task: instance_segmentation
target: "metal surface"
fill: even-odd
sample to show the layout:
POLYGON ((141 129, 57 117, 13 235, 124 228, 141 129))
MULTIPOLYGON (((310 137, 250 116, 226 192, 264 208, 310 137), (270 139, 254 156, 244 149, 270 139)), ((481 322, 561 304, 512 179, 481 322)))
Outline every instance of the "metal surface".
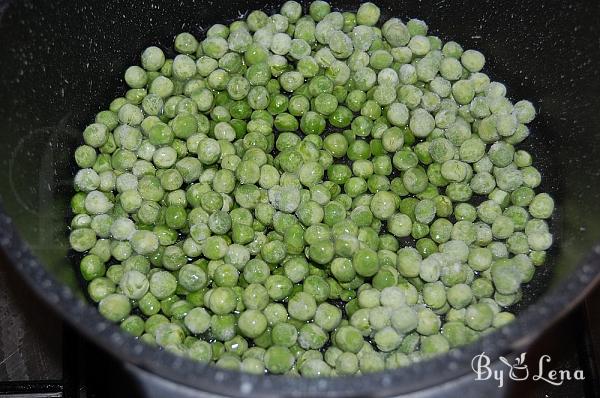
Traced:
POLYGON ((33 295, 25 284, 8 265, 4 257, 0 254, 0 396, 10 398, 47 398, 62 397, 63 374, 62 347, 62 321, 49 311, 47 305, 33 295))
MULTIPOLYGON (((511 98, 532 98, 541 112, 532 128, 533 134, 528 144, 546 179, 544 189, 554 194, 560 211, 552 225, 558 239, 549 264, 541 268, 532 283, 524 289, 527 300, 517 308, 521 314, 515 322, 469 346, 408 368, 359 377, 315 380, 251 376, 199 364, 141 344, 101 318, 94 308, 82 300, 76 270, 66 260, 66 233, 64 229, 72 175, 71 154, 80 139, 81 129, 115 96, 123 94, 121 75, 145 46, 157 43, 169 48, 175 33, 186 29, 198 34, 211 24, 238 17, 241 12, 254 8, 271 9, 277 2, 242 1, 218 2, 192 0, 175 4, 158 1, 129 0, 108 2, 63 1, 47 2, 13 1, 0 14, 0 68, 4 71, 0 83, 0 135, 3 141, 0 151, 0 191, 3 209, 0 213, 0 244, 16 269, 33 290, 82 333, 121 360, 175 383, 221 395, 329 397, 346 396, 392 396, 441 385, 468 373, 470 358, 484 350, 494 357, 526 346, 556 319, 572 308, 597 279, 600 248, 593 246, 600 236, 600 139, 596 130, 600 123, 599 50, 599 3, 590 1, 569 2, 437 1, 381 2, 385 16, 418 17, 427 20, 435 34, 484 51, 488 60, 487 70, 493 78, 506 82, 511 98)), ((353 0, 333 4, 344 9, 357 8, 353 0)))
POLYGON ((38 381, 50 381, 62 379, 62 359, 61 355, 62 339, 62 329, 60 320, 55 317, 49 315, 46 305, 32 295, 29 289, 0 256, 0 382, 23 381, 33 380, 38 381))

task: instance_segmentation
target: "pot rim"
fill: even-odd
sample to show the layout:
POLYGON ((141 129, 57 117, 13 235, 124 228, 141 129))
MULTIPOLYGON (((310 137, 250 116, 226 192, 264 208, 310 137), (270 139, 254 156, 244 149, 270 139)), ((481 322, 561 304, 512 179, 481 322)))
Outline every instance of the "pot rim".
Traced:
POLYGON ((191 360, 145 344, 102 317, 94 306, 87 303, 70 288, 56 280, 44 267, 21 237, 11 219, 0 204, 0 246, 13 267, 39 297, 71 325, 86 337, 118 359, 132 364, 157 376, 207 392, 236 397, 255 395, 266 397, 339 397, 343 396, 370 397, 381 397, 408 393, 428 388, 466 374, 471 371, 471 359, 484 351, 491 359, 527 346, 545 329, 575 306, 600 278, 600 243, 597 243, 565 280, 553 287, 536 301, 523 310, 513 322, 481 338, 469 345, 454 349, 445 354, 403 368, 366 375, 311 379, 296 377, 269 375, 253 375, 224 369, 191 360))

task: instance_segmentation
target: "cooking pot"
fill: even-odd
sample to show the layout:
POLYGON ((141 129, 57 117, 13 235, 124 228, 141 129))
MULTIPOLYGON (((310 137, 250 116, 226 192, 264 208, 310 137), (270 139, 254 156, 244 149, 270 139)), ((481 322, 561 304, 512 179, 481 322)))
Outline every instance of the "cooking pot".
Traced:
MULTIPOLYGON (((101 317, 94 306, 85 300, 77 268, 68 255, 68 206, 74 172, 73 151, 82 141, 81 130, 92 121, 95 113, 107 107, 111 99, 124 94, 123 72, 130 65, 139 63, 139 55, 146 46, 157 44, 170 51, 175 34, 189 30, 200 38, 211 24, 234 20, 253 8, 272 12, 282 5, 277 1, 214 1, 184 0, 177 2, 146 0, 91 1, 0 1, 0 193, 2 200, 0 215, 0 245, 12 265, 33 291, 83 335, 122 361, 138 382, 145 396, 384 397, 415 393, 421 397, 432 391, 445 396, 458 396, 448 391, 458 388, 462 397, 475 396, 467 386, 474 383, 470 360, 484 350, 490 358, 523 350, 549 325, 572 308, 598 280, 600 261, 600 74, 600 15, 598 2, 466 0, 446 1, 378 1, 383 17, 418 18, 427 21, 433 34, 483 52, 487 60, 485 71, 494 79, 506 84, 510 99, 531 99, 540 113, 531 127, 532 135, 522 146, 533 154, 535 164, 544 176, 541 190, 552 193, 558 209, 550 224, 556 239, 545 265, 539 267, 533 281, 524 287, 524 300, 513 308, 518 314, 516 321, 467 346, 405 368, 367 375, 317 380, 279 376, 255 376, 221 369, 182 358, 143 344, 101 317)), ((335 10, 356 10, 359 1, 333 1, 335 10)), ((490 396, 499 393, 495 386, 490 391, 490 396)))

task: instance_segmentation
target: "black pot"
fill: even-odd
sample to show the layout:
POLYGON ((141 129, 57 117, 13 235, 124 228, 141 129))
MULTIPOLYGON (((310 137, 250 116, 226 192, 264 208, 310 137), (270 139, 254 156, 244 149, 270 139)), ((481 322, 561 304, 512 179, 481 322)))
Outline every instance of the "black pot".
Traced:
MULTIPOLYGON (((558 2, 462 1, 379 1, 385 17, 416 17, 426 20, 433 32, 445 40, 455 39, 466 48, 480 49, 487 57, 486 73, 507 85, 511 99, 530 98, 540 110, 525 148, 531 151, 545 178, 542 189, 554 195, 558 210, 551 224, 556 238, 547 263, 539 269, 533 281, 525 288, 524 301, 514 309, 520 314, 516 321, 468 346, 407 368, 362 376, 317 380, 271 376, 259 377, 223 370, 184 359, 145 345, 120 331, 118 327, 104 320, 93 307, 84 300, 76 269, 68 258, 66 223, 73 172, 72 151, 81 141, 81 129, 116 96, 124 94, 122 75, 128 65, 138 63, 141 50, 154 43, 170 50, 175 33, 188 30, 202 37, 202 31, 214 23, 233 20, 251 9, 275 10, 279 1, 184 1, 176 3, 150 0, 94 2, 78 1, 0 1, 0 118, 1 122, 0 169, 2 208, 0 215, 0 244, 13 266, 35 292, 84 335, 128 365, 143 380, 147 377, 164 381, 161 386, 175 396, 195 396, 200 391, 229 396, 373 396, 398 395, 438 386, 451 386, 455 380, 472 380, 470 360, 484 350, 491 358, 526 347, 536 336, 575 305, 599 277, 600 247, 595 245, 600 235, 600 94, 599 61, 600 14, 597 1, 558 2)), ((334 1, 335 9, 357 9, 358 1, 334 1)), ((470 396, 467 388, 460 395, 470 396)))

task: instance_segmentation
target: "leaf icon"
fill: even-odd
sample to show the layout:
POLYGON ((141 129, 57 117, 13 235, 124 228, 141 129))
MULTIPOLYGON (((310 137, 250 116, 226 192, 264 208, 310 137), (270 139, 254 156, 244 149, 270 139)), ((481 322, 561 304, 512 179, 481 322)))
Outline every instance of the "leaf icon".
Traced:
POLYGON ((502 356, 499 356, 499 360, 510 368, 512 368, 512 366, 506 358, 502 356))

